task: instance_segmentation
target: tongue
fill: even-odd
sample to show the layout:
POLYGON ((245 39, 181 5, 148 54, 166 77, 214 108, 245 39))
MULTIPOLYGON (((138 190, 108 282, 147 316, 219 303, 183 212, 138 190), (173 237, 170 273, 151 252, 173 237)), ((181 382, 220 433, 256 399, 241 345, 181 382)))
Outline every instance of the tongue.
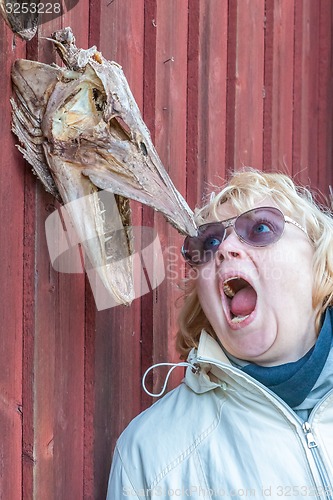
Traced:
POLYGON ((232 298, 230 308, 233 315, 238 316, 245 316, 250 314, 255 309, 257 297, 255 290, 251 286, 247 286, 236 293, 234 297, 232 298))

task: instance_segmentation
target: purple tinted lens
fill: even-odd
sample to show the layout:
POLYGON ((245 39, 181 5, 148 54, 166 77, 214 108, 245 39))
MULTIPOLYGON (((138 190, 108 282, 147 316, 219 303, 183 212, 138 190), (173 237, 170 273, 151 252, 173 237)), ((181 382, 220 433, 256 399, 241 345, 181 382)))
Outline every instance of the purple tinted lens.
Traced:
POLYGON ((234 225, 237 235, 244 241, 250 245, 260 247, 264 247, 278 241, 282 235, 284 230, 285 222, 283 214, 279 209, 272 207, 261 208, 253 209, 240 215, 235 221, 234 225))
POLYGON ((188 237, 185 239, 182 251, 185 258, 193 264, 200 264, 208 262, 213 256, 224 238, 225 230, 223 223, 219 222, 202 225, 198 228, 198 236, 194 237, 188 237))

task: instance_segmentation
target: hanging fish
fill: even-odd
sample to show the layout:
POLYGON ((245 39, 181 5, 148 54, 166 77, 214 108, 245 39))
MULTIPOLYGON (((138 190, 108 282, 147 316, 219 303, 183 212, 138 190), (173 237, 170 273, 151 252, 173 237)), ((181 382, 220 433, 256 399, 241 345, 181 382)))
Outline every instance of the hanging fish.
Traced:
POLYGON ((89 205, 84 214, 72 210, 71 217, 93 266, 101 270, 101 279, 117 302, 129 304, 134 297, 132 262, 128 258, 133 248, 128 198, 139 201, 161 212, 180 233, 192 235, 197 234, 192 212, 170 179, 152 143, 149 133, 121 68, 117 63, 107 61, 95 47, 85 50, 76 47, 74 35, 69 27, 54 33, 51 38, 67 68, 25 60, 17 60, 13 65, 12 78, 16 100, 12 99, 13 115, 13 130, 20 142, 19 149, 42 182, 45 188, 67 206, 77 199, 88 195, 89 205), (99 201, 99 191, 108 189, 118 196, 118 209, 124 226, 127 230, 124 238, 106 242, 106 234, 112 234, 112 221, 106 219, 99 201))

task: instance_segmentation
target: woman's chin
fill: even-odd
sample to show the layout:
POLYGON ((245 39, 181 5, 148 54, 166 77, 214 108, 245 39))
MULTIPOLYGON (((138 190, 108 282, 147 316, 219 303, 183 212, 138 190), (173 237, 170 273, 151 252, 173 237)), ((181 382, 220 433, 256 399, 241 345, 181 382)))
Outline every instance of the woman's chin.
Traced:
MULTIPOLYGON (((231 341, 230 350, 226 350, 239 359, 246 360, 258 364, 266 364, 271 363, 274 358, 274 354, 272 349, 275 339, 270 335, 266 335, 261 332, 252 331, 245 335, 242 335, 242 339, 238 338, 236 343, 231 341)), ((230 335, 232 336, 239 335, 240 331, 231 330, 230 335)), ((221 339, 222 344, 224 345, 223 339, 221 339)), ((242 330, 244 334, 246 330, 242 330)))

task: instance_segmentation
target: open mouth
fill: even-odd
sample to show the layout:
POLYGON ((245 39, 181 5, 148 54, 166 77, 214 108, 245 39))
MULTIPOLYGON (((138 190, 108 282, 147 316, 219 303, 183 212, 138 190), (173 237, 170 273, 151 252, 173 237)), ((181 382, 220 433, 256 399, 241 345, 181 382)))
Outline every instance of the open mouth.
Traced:
POLYGON ((231 323, 236 324, 240 323, 246 320, 256 308, 257 298, 257 294, 251 284, 243 278, 236 276, 226 279, 223 283, 223 292, 227 300, 226 300, 229 310, 231 323))

